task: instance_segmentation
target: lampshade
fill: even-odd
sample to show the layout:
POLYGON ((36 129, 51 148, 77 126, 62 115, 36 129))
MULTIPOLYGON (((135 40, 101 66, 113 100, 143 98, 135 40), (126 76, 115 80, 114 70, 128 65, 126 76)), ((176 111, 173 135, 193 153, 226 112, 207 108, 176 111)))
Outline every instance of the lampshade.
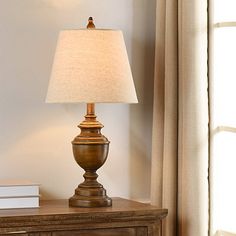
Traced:
POLYGON ((90 103, 137 103, 137 99, 131 71, 122 32, 118 30, 82 29, 77 30, 69 30, 61 31, 59 37, 56 50, 46 101, 50 103, 75 103, 79 102, 90 103))

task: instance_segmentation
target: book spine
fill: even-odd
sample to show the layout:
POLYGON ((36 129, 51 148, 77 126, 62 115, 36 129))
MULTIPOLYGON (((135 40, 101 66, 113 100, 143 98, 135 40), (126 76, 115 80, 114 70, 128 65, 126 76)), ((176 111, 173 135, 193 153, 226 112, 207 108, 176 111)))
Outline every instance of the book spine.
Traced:
POLYGON ((24 197, 16 197, 4 198, 0 198, 0 209, 8 209, 25 208, 35 208, 39 207, 39 196, 28 196, 24 197))
POLYGON ((33 185, 31 186, 1 186, 0 189, 0 197, 4 197, 25 196, 32 196, 39 195, 39 186, 33 185))

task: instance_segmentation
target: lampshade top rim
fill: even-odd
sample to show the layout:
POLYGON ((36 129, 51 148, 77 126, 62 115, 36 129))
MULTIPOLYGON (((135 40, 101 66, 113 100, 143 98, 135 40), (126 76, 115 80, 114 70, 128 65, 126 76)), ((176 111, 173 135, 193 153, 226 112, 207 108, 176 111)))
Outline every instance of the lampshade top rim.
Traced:
POLYGON ((97 104, 137 104, 139 103, 138 100, 129 102, 123 101, 97 101, 99 102, 95 101, 80 101, 82 102, 78 101, 77 102, 75 101, 48 101, 46 98, 45 102, 49 104, 88 104, 92 103, 97 104))
POLYGON ((60 31, 92 31, 90 32, 95 31, 112 31, 119 32, 122 30, 116 29, 106 29, 100 28, 102 29, 98 28, 94 28, 90 29, 84 28, 79 28, 77 29, 63 29, 60 31))

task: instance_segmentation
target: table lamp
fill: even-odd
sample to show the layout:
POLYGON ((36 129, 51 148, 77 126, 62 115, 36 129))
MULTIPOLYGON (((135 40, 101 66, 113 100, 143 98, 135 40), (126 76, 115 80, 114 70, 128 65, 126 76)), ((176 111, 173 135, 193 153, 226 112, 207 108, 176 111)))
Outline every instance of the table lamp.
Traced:
POLYGON ((96 172, 104 163, 107 158, 109 146, 109 141, 101 132, 102 124, 96 120, 95 109, 95 103, 137 103, 137 98, 122 32, 118 30, 96 29, 90 16, 87 29, 69 30, 60 31, 47 93, 46 103, 87 103, 87 113, 83 122, 78 126, 81 130, 80 134, 72 140, 72 145, 74 157, 79 166, 83 168, 85 172, 84 177, 84 182, 78 185, 73 196, 69 200, 69 205, 75 207, 106 207, 112 205, 112 200, 107 196, 106 191, 103 187, 97 180, 98 176, 96 172))

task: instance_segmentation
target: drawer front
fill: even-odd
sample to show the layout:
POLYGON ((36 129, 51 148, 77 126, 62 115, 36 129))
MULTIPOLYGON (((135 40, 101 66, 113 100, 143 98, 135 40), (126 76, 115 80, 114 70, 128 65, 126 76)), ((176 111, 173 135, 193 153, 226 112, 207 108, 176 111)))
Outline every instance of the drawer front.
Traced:
POLYGON ((148 231, 147 227, 136 227, 132 228, 118 228, 100 229, 87 230, 71 231, 64 231, 52 232, 52 236, 138 236, 148 236, 148 231))

